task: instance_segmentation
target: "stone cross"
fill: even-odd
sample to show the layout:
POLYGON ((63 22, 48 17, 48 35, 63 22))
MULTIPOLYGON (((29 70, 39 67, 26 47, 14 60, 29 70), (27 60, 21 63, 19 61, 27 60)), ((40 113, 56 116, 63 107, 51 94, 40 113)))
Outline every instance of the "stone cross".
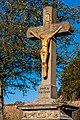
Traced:
POLYGON ((36 40, 39 39, 42 41, 42 48, 40 54, 41 54, 42 66, 42 83, 39 87, 39 98, 43 99, 46 98, 55 98, 53 99, 57 98, 57 94, 56 81, 56 37, 59 36, 63 36, 71 34, 73 32, 73 28, 71 24, 68 22, 57 23, 56 25, 55 21, 56 23, 56 19, 53 8, 49 6, 48 6, 43 9, 43 26, 41 26, 37 27, 29 28, 27 32, 27 36, 28 38, 36 40))

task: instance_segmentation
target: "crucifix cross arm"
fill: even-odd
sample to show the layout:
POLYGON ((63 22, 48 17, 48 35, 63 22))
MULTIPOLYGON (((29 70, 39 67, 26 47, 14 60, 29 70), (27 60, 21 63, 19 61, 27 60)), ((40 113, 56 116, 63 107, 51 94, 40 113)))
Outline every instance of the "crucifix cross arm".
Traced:
MULTIPOLYGON (((41 35, 38 35, 31 30, 30 29, 30 34, 31 34, 35 37, 39 39, 45 39, 45 38, 44 34, 43 37, 41 33, 41 35)), ((62 27, 61 25, 58 29, 51 34, 46 37, 46 39, 50 39, 51 38, 57 33, 61 30, 59 29, 62 29, 62 27)), ((54 39, 55 39, 55 38, 54 37, 54 39)))
MULTIPOLYGON (((40 39, 41 38, 37 38, 40 37, 41 34, 44 33, 44 35, 48 34, 48 33, 52 34, 54 31, 58 34, 55 35, 58 36, 62 36, 71 35, 73 33, 74 29, 72 25, 68 22, 61 22, 63 23, 51 24, 50 25, 49 29, 45 29, 47 28, 44 26, 42 26, 30 28, 27 30, 27 37, 33 40, 37 39, 36 38, 40 39), (62 29, 61 29, 58 27, 62 26, 62 29), (57 29, 58 31, 56 32, 56 31, 57 29), (59 31, 58 29, 59 28, 59 31), (34 32, 34 33, 33 34, 33 32, 34 32), (35 34, 35 35, 34 36, 34 34, 35 34)), ((55 33, 54 32, 54 34, 55 34, 55 33)))

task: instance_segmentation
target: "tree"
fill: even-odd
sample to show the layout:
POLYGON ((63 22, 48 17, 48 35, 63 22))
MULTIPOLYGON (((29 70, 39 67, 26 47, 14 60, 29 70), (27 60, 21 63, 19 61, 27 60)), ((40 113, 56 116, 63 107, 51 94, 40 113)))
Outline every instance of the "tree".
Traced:
MULTIPOLYGON (((25 3, 25 2, 22 1, 21 3, 17 1, 14 2, 14 1, 11 2, 6 0, 6 3, 4 0, 2 3, 1 20, 1 36, 0 45, 1 43, 0 50, 0 67, 1 65, 0 72, 0 79, 4 89, 7 93, 7 91, 9 87, 14 88, 12 89, 18 88, 23 90, 27 88, 29 89, 31 85, 31 83, 29 86, 29 82, 31 82, 33 87, 34 86, 37 84, 37 81, 34 77, 32 82, 27 76, 26 76, 23 74, 27 72, 28 75, 30 73, 32 69, 33 57, 32 48, 35 49, 35 47, 34 47, 36 43, 33 43, 28 40, 27 41, 26 33, 27 27, 31 25, 28 24, 32 24, 30 22, 30 16, 31 16, 33 12, 29 15, 30 11, 34 9, 32 8, 28 9, 25 3), (26 80, 27 78, 27 82, 26 80)), ((37 51, 34 51, 34 55, 36 52, 37 51)), ((37 63, 36 65, 38 65, 37 63)))
POLYGON ((66 100, 79 100, 80 98, 80 51, 77 56, 74 60, 69 63, 68 64, 64 71, 62 73, 61 83, 62 83, 60 91, 62 95, 63 94, 64 97, 68 99, 66 100))
MULTIPOLYGON (((10 0, 2 0, 1 5, 1 9, 0 16, 1 14, 0 22, 1 30, 0 28, 1 33, 0 48, 0 67, 1 65, 0 72, 0 80, 2 84, 2 89, 3 87, 4 91, 9 92, 11 93, 10 88, 13 89, 18 88, 24 92, 26 93, 26 89, 27 90, 31 88, 34 88, 40 83, 38 82, 40 79, 35 78, 34 73, 35 72, 38 76, 42 75, 40 74, 41 70, 41 62, 39 53, 41 48, 41 44, 39 39, 39 41, 32 41, 28 39, 27 40, 26 33, 27 29, 30 27, 41 25, 42 25, 42 11, 43 7, 48 6, 46 5, 51 5, 58 10, 58 21, 56 22, 65 21, 71 21, 72 23, 74 22, 79 24, 80 23, 79 18, 80 18, 79 11, 80 6, 79 6, 76 8, 70 8, 62 2, 60 2, 57 0, 43 0, 45 1, 39 0, 15 0, 16 1, 10 0), (34 77, 30 78, 31 74, 34 76, 34 77)), ((62 37, 57 39, 57 71, 62 71, 62 69, 64 69, 66 65, 66 62, 71 60, 74 56, 75 55, 75 52, 77 52, 79 47, 77 43, 75 42, 74 37, 76 33, 76 32, 70 37, 62 37), (72 46, 73 46, 72 50, 68 51, 68 49, 72 46), (71 59, 70 57, 73 50, 74 52, 74 54, 71 55, 73 56, 71 59)), ((78 29, 77 32, 79 32, 78 29)))

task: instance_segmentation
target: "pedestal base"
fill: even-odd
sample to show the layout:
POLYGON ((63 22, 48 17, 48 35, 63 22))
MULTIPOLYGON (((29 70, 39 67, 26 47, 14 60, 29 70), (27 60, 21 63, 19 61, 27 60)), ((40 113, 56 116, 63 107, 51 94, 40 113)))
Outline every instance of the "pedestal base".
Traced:
POLYGON ((23 116, 22 120, 63 120, 61 119, 66 120, 73 120, 73 119, 69 117, 69 116, 64 113, 62 112, 64 111, 56 110, 39 110, 37 111, 32 111, 24 112, 24 116, 23 116), (61 114, 62 114, 62 115, 61 116, 61 114))
POLYGON ((72 111, 76 109, 76 107, 71 106, 67 104, 62 103, 61 104, 57 98, 57 100, 53 99, 55 100, 51 99, 46 99, 44 100, 39 100, 25 103, 22 105, 18 105, 18 109, 21 109, 23 112, 23 116, 22 120, 74 120, 70 117, 72 116, 72 111))

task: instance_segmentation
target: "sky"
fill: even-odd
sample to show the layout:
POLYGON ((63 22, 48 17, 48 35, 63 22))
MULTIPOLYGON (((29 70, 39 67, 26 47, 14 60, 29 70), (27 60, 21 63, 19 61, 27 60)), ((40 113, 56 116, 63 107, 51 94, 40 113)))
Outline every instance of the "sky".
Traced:
MULTIPOLYGON (((15 94, 14 95, 12 94, 7 94, 4 98, 4 103, 7 104, 13 104, 17 101, 27 102, 30 101, 38 99, 38 89, 37 91, 33 90, 29 90, 27 94, 27 96, 23 96, 22 92, 18 91, 20 90, 15 90, 15 94)), ((78 6, 76 5, 80 3, 80 0, 72 0, 74 1, 70 0, 63 0, 64 4, 65 2, 69 7, 74 6, 78 6)), ((80 35, 77 37, 79 37, 77 40, 80 42, 79 40, 80 38, 80 35)), ((80 25, 75 25, 79 28, 80 28, 80 25)))
POLYGON ((67 5, 71 7, 72 6, 77 6, 77 4, 80 4, 80 0, 72 0, 74 1, 70 0, 62 0, 63 2, 67 4, 67 5))

